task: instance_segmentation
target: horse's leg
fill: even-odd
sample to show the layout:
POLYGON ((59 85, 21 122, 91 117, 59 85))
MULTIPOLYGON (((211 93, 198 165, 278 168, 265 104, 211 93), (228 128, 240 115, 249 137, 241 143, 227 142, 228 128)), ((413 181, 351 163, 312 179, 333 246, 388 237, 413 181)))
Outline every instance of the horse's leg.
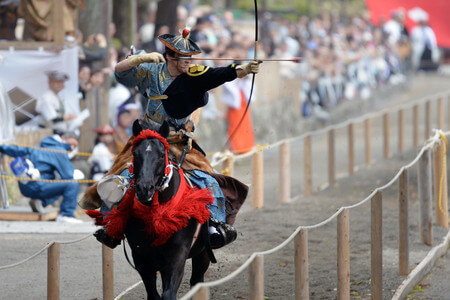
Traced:
POLYGON ((157 300, 162 299, 158 293, 156 283, 157 279, 157 275, 156 270, 148 267, 148 263, 146 263, 144 258, 142 258, 138 255, 133 255, 133 259, 135 264, 136 269, 140 275, 143 281, 147 294, 147 299, 153 299, 157 300))
POLYGON ((188 251, 179 251, 172 259, 169 265, 168 265, 161 270, 161 274, 163 289, 162 299, 173 300, 171 299, 176 299, 176 295, 179 287, 182 281, 184 274, 185 263, 187 259, 188 255, 188 251))
POLYGON ((204 274, 207 270, 209 266, 210 262, 210 260, 207 254, 206 250, 204 250, 196 256, 192 257, 192 273, 190 281, 191 288, 192 287, 199 282, 203 282, 204 280, 204 274))

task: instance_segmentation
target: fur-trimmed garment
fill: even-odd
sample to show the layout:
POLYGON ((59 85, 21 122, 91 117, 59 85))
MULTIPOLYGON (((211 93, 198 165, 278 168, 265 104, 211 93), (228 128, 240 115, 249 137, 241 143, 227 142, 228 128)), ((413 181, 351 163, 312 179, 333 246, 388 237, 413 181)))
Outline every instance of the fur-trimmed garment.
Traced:
POLYGON ((210 213, 206 205, 211 203, 215 200, 208 189, 203 189, 191 188, 187 183, 184 177, 182 169, 179 169, 181 181, 176 195, 166 203, 160 204, 158 200, 158 192, 155 192, 151 206, 146 206, 136 199, 134 188, 129 190, 120 204, 103 218, 103 214, 95 210, 88 210, 86 213, 96 220, 96 225, 101 225, 105 226, 109 236, 118 239, 123 239, 126 226, 131 216, 140 219, 144 222, 145 232, 150 235, 153 241, 152 246, 159 246, 165 244, 170 237, 176 232, 187 226, 190 219, 194 219, 201 224, 205 223, 209 219, 210 213))

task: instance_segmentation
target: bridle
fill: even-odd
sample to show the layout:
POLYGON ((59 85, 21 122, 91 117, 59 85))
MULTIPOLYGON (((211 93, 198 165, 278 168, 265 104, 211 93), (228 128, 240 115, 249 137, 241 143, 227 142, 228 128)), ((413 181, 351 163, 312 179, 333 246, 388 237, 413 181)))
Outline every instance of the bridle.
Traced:
MULTIPOLYGON (((149 129, 145 129, 140 132, 139 135, 134 138, 132 144, 132 151, 141 141, 152 138, 159 140, 164 145, 165 149, 165 164, 164 175, 161 179, 159 183, 155 186, 155 190, 160 192, 165 190, 168 186, 173 174, 174 165, 169 161, 169 157, 168 152, 171 149, 166 139, 157 132, 149 129)), ((132 164, 129 168, 130 173, 134 180, 134 155, 132 164)))

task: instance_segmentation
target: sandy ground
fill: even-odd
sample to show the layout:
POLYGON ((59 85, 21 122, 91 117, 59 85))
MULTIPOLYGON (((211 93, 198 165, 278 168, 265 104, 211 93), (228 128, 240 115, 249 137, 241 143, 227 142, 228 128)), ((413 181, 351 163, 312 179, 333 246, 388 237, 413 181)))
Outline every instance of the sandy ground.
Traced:
MULTIPOLYGON (((356 144, 358 170, 355 175, 338 180, 336 185, 314 193, 312 197, 295 197, 289 204, 281 204, 277 202, 278 182, 278 151, 265 152, 265 204, 262 210, 251 210, 249 199, 238 216, 235 226, 239 232, 238 239, 230 245, 215 252, 218 262, 207 271, 206 280, 210 281, 224 277, 243 263, 253 252, 271 249, 286 239, 298 226, 315 224, 327 218, 342 206, 357 203, 366 197, 373 189, 386 183, 392 178, 400 167, 410 162, 415 156, 417 150, 411 150, 386 160, 374 154, 374 163, 368 168, 364 168, 360 148, 364 145, 356 144)), ((93 237, 74 244, 61 246, 61 299, 102 299, 102 289, 101 248, 93 237)), ((337 276, 336 241, 336 219, 323 227, 309 231, 310 294, 312 299, 336 299, 337 276)), ((370 299, 370 202, 350 211, 350 264, 351 295, 353 299, 370 299)), ((398 276, 398 188, 397 183, 383 192, 383 297, 388 300, 405 277, 398 276)), ((46 257, 45 252, 32 260, 12 269, 0 270, 1 293, 0 299, 42 299, 46 297, 46 257)), ((265 299, 294 299, 294 254, 293 243, 289 243, 284 249, 264 257, 265 299)), ((37 234, 17 233, 1 233, 0 238, 0 266, 20 261, 28 257, 54 239, 69 241, 82 237, 85 233, 37 234)), ((418 231, 417 169, 413 166, 410 173, 409 191, 410 197, 409 215, 410 269, 414 268, 431 249, 420 242, 418 231)), ((444 299, 450 293, 449 282, 448 255, 438 262, 439 273, 428 279, 432 284, 422 282, 421 287, 413 296, 422 299, 444 299)), ((236 278, 221 286, 211 289, 211 299, 248 299, 248 272, 244 271, 236 278)), ((114 250, 115 266, 115 296, 141 279, 127 263, 121 247, 114 250)), ((314 140, 315 167, 323 172, 314 172, 313 185, 317 188, 326 182, 326 137, 319 137, 314 140)), ((337 138, 336 167, 338 178, 346 174, 346 158, 341 154, 346 144, 344 138, 339 138, 339 132, 337 138)), ((303 169, 292 167, 292 196, 303 194, 303 169)), ((236 163, 236 177, 249 184, 250 166, 249 160, 236 163)), ((301 143, 290 146, 294 166, 299 166, 303 156, 301 143)), ((146 299, 144 287, 140 285, 122 299, 146 299)), ((435 245, 440 242, 447 230, 435 226, 433 230, 435 245)), ((188 261, 184 280, 179 292, 180 296, 187 292, 190 266, 188 261)), ((374 134, 381 129, 381 123, 374 122, 374 134)), ((374 140, 374 147, 381 149, 382 140, 374 140)), ((395 137, 392 137, 392 149, 396 149, 395 137)), ((445 87, 445 80, 440 80, 441 87, 445 87)))

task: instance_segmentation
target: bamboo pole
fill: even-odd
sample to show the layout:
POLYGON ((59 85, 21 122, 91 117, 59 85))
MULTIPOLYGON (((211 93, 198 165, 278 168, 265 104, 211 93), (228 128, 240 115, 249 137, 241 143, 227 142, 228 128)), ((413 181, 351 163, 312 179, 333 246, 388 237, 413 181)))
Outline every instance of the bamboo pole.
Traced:
POLYGON ((47 277, 47 300, 58 300, 59 298, 60 276, 59 277, 60 267, 60 244, 55 243, 48 248, 47 277))
POLYGON ((335 183, 335 131, 334 129, 330 129, 328 133, 328 182, 330 186, 334 185, 335 183))
POLYGON ((438 112, 437 110, 438 116, 438 129, 444 130, 444 104, 442 96, 438 98, 438 112))
POLYGON ((309 135, 305 137, 304 144, 304 175, 305 179, 304 196, 308 196, 312 195, 312 155, 311 136, 309 135))
POLYGON ((338 220, 337 235, 338 239, 337 244, 338 244, 337 255, 338 259, 337 263, 338 277, 338 294, 337 299, 342 300, 346 299, 350 300, 350 254, 349 247, 350 249, 349 234, 349 209, 344 209, 338 216, 338 220))
POLYGON ((404 135, 404 113, 404 109, 400 109, 398 113, 398 150, 400 153, 404 151, 404 146, 405 142, 404 135))
POLYGON ((264 193, 263 195, 264 190, 263 164, 263 151, 258 151, 253 154, 252 159, 252 209, 258 209, 263 208, 264 204, 264 193))
POLYGON ((234 160, 232 156, 230 155, 222 164, 222 173, 224 174, 232 177, 234 173, 234 160))
POLYGON ((355 160, 354 151, 354 124, 352 123, 351 122, 348 126, 348 169, 349 175, 353 175, 354 173, 355 160))
POLYGON ((383 287, 382 276, 382 212, 382 195, 381 191, 378 191, 371 200, 371 291, 372 299, 377 300, 382 300, 382 291, 383 287))
POLYGON ((309 299, 309 274, 308 251, 308 231, 304 229, 301 229, 294 239, 295 255, 295 300, 304 300, 309 299))
POLYGON ((407 275, 409 272, 409 241, 408 218, 408 169, 404 169, 399 178, 399 275, 407 275))
POLYGON ((383 125, 384 147, 384 158, 389 158, 390 147, 389 140, 390 131, 389 124, 389 115, 390 114, 387 113, 383 114, 383 125))
POLYGON ((279 156, 279 188, 280 186, 279 193, 279 202, 284 203, 288 203, 290 200, 290 187, 291 183, 290 172, 290 144, 287 142, 285 142, 280 145, 279 156))
POLYGON ((413 108, 413 144, 416 149, 419 145, 419 107, 417 103, 413 108))
POLYGON ((257 255, 251 264, 249 270, 249 300, 259 300, 264 299, 264 257, 260 255, 257 255))
POLYGON ((201 287, 198 291, 192 298, 194 300, 209 300, 210 298, 210 294, 209 287, 201 287))
POLYGON ((421 241, 425 244, 429 246, 433 246, 432 221, 432 200, 431 165, 430 150, 426 150, 423 154, 419 160, 418 177, 419 208, 420 220, 420 235, 421 241))
POLYGON ((103 299, 106 300, 114 299, 114 267, 113 254, 113 250, 105 245, 102 244, 102 260, 103 294, 103 299))
POLYGON ((369 166, 371 163, 371 119, 369 118, 364 121, 365 133, 365 152, 366 166, 369 166))
POLYGON ((448 200, 447 177, 446 157, 444 154, 446 151, 446 147, 445 143, 441 139, 441 142, 434 150, 433 160, 434 168, 433 167, 434 173, 434 203, 436 220, 436 224, 444 228, 448 228, 448 200))
POLYGON ((431 101, 427 101, 425 104, 425 127, 426 125, 425 134, 425 140, 427 140, 430 136, 432 133, 432 126, 431 107, 431 101))

